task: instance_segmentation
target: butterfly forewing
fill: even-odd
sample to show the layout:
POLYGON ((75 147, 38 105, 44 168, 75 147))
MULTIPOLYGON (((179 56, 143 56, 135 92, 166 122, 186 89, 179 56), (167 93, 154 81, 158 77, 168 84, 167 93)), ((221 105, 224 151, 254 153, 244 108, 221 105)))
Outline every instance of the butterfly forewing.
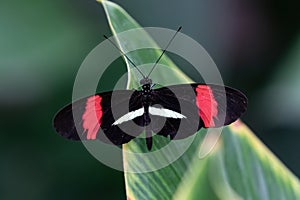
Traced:
POLYGON ((207 85, 211 90, 212 91, 212 95, 215 100, 217 103, 216 107, 217 113, 216 117, 213 118, 214 124, 215 125, 210 127, 220 127, 226 125, 228 125, 232 123, 242 116, 245 112, 247 108, 247 99, 245 95, 241 92, 235 89, 229 87, 216 85, 207 85))
POLYGON ((231 123, 238 119, 246 110, 247 104, 247 99, 240 91, 224 86, 200 84, 185 84, 181 85, 175 85, 161 88, 154 90, 153 99, 153 103, 159 104, 165 108, 171 109, 181 113, 187 117, 182 119, 167 118, 165 125, 157 134, 165 136, 169 136, 173 139, 181 139, 189 136, 193 134, 203 127, 208 128, 220 127, 231 123))
POLYGON ((65 138, 77 140, 92 140, 96 138, 108 143, 112 143, 116 145, 120 145, 128 142, 142 132, 142 127, 137 126, 137 129, 132 129, 132 124, 126 123, 119 125, 112 125, 117 119, 129 112, 129 107, 136 108, 140 108, 143 106, 138 103, 140 98, 139 99, 140 91, 121 90, 110 92, 100 93, 77 101, 67 106, 60 111, 59 111, 54 120, 54 126, 57 132, 65 138), (129 101, 130 97, 132 97, 130 104, 129 101))

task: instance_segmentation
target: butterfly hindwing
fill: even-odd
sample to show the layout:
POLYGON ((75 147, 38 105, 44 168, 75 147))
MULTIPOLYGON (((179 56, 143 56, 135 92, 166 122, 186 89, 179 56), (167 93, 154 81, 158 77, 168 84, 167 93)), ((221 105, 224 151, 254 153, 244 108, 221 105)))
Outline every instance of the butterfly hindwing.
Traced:
MULTIPOLYGON (((165 119, 165 123, 163 127, 158 130, 153 131, 159 135, 162 135, 166 137, 170 136, 171 139, 178 139, 185 138, 197 132, 201 126, 201 121, 198 116, 197 108, 194 102, 195 96, 193 89, 190 85, 179 85, 177 86, 171 86, 159 88, 160 89, 153 90, 153 98, 152 100, 154 105, 158 104, 162 107, 176 112, 181 114, 185 117, 181 118, 174 118, 170 117, 165 119)), ((154 123, 153 127, 156 127, 154 123)))

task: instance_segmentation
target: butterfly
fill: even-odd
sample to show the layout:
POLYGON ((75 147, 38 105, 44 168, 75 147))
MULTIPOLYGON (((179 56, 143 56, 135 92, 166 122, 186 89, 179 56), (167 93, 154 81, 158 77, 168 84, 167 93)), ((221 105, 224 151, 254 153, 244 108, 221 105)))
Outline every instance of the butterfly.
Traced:
MULTIPOLYGON (((247 98, 243 93, 235 89, 229 87, 217 85, 196 83, 188 84, 173 85, 165 87, 156 88, 149 76, 152 71, 165 51, 165 49, 162 54, 156 62, 148 76, 144 76, 140 82, 141 90, 118 90, 99 93, 79 100, 65 107, 57 113, 54 119, 54 127, 59 134, 68 139, 77 140, 93 140, 98 139, 102 141, 116 145, 121 145, 129 142, 133 139, 137 137, 145 131, 147 148, 151 151, 152 145, 152 138, 154 134, 168 137, 172 140, 185 138, 195 134, 200 128, 214 128, 228 125, 237 120, 246 111, 247 105, 247 98)), ((138 69, 125 54, 123 55, 138 69)), ((171 40, 169 44, 181 28, 180 27, 171 40)))
POLYGON ((54 126, 57 132, 64 137, 69 139, 78 140, 82 139, 89 140, 99 139, 105 142, 105 135, 114 145, 119 145, 127 143, 139 135, 145 130, 146 132, 146 142, 148 149, 151 149, 153 133, 174 139, 182 139, 194 134, 201 128, 206 128, 219 127, 230 124, 235 121, 246 111, 247 105, 247 99, 245 95, 239 91, 230 87, 208 84, 198 84, 200 83, 175 85, 153 89, 153 85, 151 79, 142 79, 142 90, 119 90, 101 93, 79 100, 67 106, 58 112, 54 120, 54 126), (76 113, 78 119, 72 115, 76 113), (164 121, 164 126, 161 125, 161 121, 164 121), (181 127, 180 133, 177 131, 181 127))

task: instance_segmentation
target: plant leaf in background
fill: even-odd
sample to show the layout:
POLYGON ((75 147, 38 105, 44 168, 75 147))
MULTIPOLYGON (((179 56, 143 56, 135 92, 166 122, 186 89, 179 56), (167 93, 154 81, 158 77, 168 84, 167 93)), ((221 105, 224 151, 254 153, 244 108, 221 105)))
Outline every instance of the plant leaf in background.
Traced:
MULTIPOLYGON (((192 144, 186 152, 177 160, 171 164, 163 168, 156 171, 144 173, 125 173, 126 190, 128 199, 210 199, 208 200, 218 199, 300 199, 300 187, 299 180, 267 149, 243 123, 239 121, 223 129, 223 134, 211 155, 208 156, 203 159, 199 159, 199 150, 201 142, 207 131, 202 130, 197 133, 192 144)), ((111 29, 114 35, 127 30, 140 27, 135 20, 130 17, 120 6, 108 1, 100 1, 104 7, 109 23, 111 29)), ((137 65, 145 63, 154 62, 161 53, 161 50, 151 50, 147 49, 147 51, 140 50, 135 52, 131 52, 126 55, 137 65)), ((192 82, 189 78, 179 70, 167 56, 163 56, 161 62, 170 67, 175 72, 163 78, 175 80, 179 83, 192 82)), ((150 166, 154 163, 148 162, 145 163, 140 160, 133 157, 124 157, 124 166, 125 170, 133 171, 139 168, 141 164, 150 166)), ((148 153, 144 140, 135 140, 123 146, 124 150, 148 153)), ((133 66, 127 61, 128 75, 128 89, 136 88, 139 82, 138 75, 132 70, 133 66)), ((132 39, 130 42, 116 37, 117 42, 121 49, 126 52, 128 45, 139 46, 140 41, 132 39)), ((162 145, 167 143, 168 139, 161 137, 156 137, 154 140, 153 149, 159 149, 162 145)), ((143 38, 143 42, 153 43, 154 42, 146 32, 141 31, 143 38)), ((157 157, 158 161, 169 158, 166 153, 165 157, 157 157)), ((151 77, 159 76, 163 74, 155 73, 151 77)))

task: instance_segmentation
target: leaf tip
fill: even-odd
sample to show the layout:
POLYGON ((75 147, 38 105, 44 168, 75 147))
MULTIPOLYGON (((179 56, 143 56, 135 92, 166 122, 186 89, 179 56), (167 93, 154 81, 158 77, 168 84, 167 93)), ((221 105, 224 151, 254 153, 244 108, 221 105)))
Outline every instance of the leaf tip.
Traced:
POLYGON ((99 3, 102 3, 107 0, 95 0, 99 3))

